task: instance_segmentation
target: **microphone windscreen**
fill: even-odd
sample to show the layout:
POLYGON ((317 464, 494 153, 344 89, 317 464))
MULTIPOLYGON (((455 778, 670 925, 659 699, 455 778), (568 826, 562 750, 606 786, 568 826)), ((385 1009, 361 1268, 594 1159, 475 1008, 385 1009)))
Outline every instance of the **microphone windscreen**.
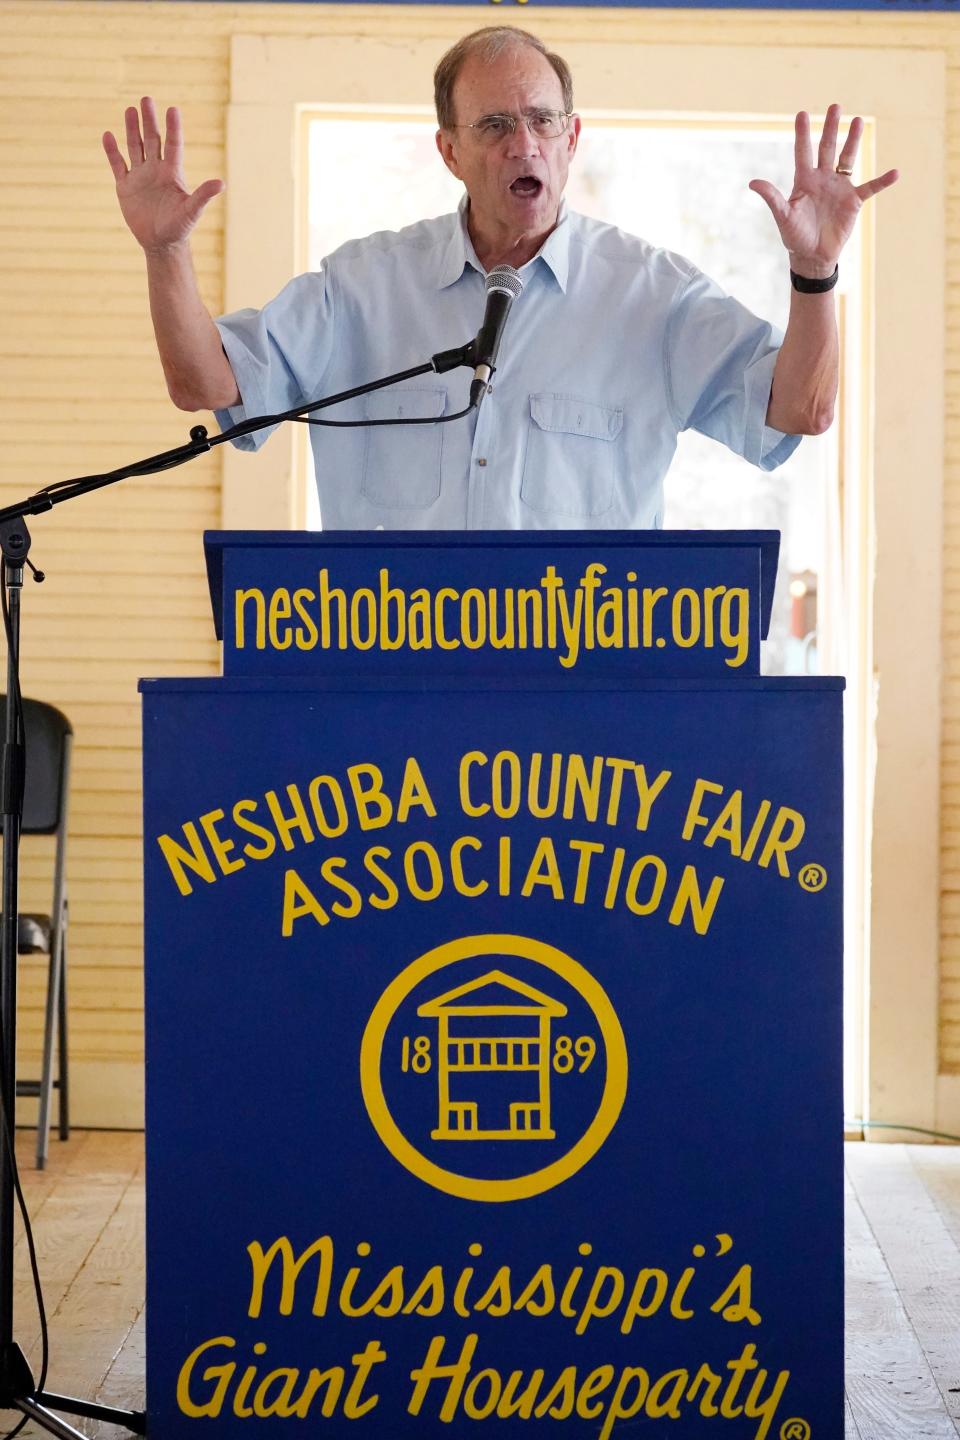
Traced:
POLYGON ((490 270, 486 276, 485 287, 487 294, 498 291, 507 294, 515 301, 523 291, 523 283, 518 272, 514 267, 507 265, 499 265, 490 270))

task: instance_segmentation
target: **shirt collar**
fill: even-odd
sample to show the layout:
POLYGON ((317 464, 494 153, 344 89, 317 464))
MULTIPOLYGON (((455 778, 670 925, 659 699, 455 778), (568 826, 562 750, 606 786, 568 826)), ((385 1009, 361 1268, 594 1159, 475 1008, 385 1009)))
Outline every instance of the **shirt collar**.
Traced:
MULTIPOLYGON (((483 276, 485 272, 477 257, 467 226, 468 197, 464 195, 459 206, 455 223, 452 228, 448 242, 440 254, 437 275, 437 289, 445 289, 458 281, 468 266, 483 276)), ((561 200, 557 226, 547 237, 538 253, 520 271, 521 275, 541 260, 553 276, 562 292, 566 293, 569 265, 569 219, 565 200, 561 200)))

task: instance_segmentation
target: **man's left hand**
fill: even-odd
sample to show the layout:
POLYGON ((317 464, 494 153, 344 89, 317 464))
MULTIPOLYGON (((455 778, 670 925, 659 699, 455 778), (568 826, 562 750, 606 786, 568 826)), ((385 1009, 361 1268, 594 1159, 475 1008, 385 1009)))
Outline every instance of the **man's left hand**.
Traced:
POLYGON ((753 179, 748 187, 762 197, 770 209, 790 258, 791 269, 809 278, 827 278, 834 273, 840 253, 852 232, 863 202, 896 182, 899 172, 895 169, 857 186, 851 179, 864 126, 861 117, 853 118, 837 159, 836 155, 841 109, 836 103, 827 110, 815 163, 807 112, 798 113, 795 124, 795 173, 793 191, 787 200, 771 182, 753 179))

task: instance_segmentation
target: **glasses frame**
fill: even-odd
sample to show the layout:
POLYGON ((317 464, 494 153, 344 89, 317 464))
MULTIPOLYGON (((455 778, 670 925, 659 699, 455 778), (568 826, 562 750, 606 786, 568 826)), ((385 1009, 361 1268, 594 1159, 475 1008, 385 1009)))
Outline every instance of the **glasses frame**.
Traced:
POLYGON ((447 128, 453 129, 464 128, 476 131, 478 139, 483 143, 496 143, 508 137, 512 138, 521 123, 526 125, 529 133, 537 140, 558 139, 567 132, 569 121, 577 112, 552 109, 548 107, 536 107, 518 117, 508 112, 494 112, 481 117, 477 122, 466 122, 454 124, 447 128), (531 119, 538 114, 544 115, 548 113, 563 122, 556 134, 547 136, 536 136, 530 126, 531 119), (510 129, 498 136, 490 136, 482 127, 494 120, 510 121, 510 129))

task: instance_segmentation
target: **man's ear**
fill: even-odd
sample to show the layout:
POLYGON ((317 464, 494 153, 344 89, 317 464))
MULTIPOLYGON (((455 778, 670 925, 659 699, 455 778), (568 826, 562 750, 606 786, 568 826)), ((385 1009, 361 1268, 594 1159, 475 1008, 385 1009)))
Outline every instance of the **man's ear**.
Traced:
POLYGON ((569 120, 566 133, 568 137, 568 152, 571 159, 575 153, 577 148, 581 126, 580 118, 578 114, 573 114, 569 120))
POLYGON ((435 138, 437 148, 446 166, 457 179, 462 178, 455 154, 455 142, 451 133, 442 129, 438 129, 435 138))

